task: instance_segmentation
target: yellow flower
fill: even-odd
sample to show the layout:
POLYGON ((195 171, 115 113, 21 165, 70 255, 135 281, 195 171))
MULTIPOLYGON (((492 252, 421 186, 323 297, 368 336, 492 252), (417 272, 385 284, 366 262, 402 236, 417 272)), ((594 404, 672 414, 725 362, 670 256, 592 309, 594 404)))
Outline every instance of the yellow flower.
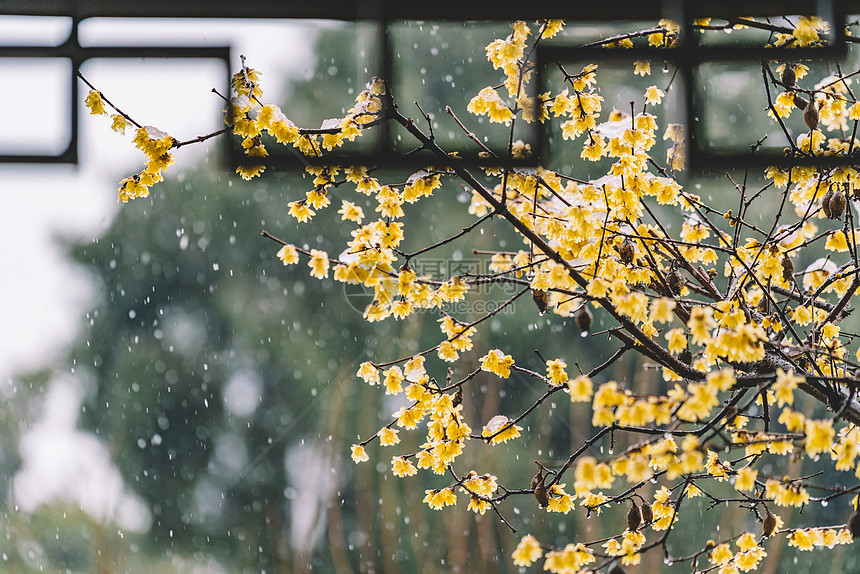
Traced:
POLYGON ((566 362, 561 359, 556 359, 547 363, 547 377, 554 386, 562 385, 568 381, 568 375, 565 370, 566 366, 566 362))
POLYGON ((667 298, 656 298, 651 302, 649 321, 657 323, 667 323, 672 321, 674 316, 673 312, 676 306, 675 302, 667 298))
POLYGON ((369 460, 369 457, 366 452, 363 446, 354 443, 351 447, 351 457, 354 462, 357 463, 363 462, 369 460))
POLYGON ((847 239, 842 231, 836 231, 829 236, 825 245, 825 249, 838 252, 844 252, 849 250, 847 239))
POLYGON ((378 435, 380 439, 380 444, 383 446, 391 446, 399 443, 400 441, 397 430, 385 427, 379 431, 378 435))
POLYGON ((510 355, 504 355, 501 351, 494 349, 481 358, 481 369, 485 371, 493 373, 505 379, 510 376, 510 366, 514 364, 514 361, 510 355))
POLYGON ((85 100, 85 104, 92 115, 107 115, 104 102, 100 93, 95 90, 91 90, 88 94, 85 100))
POLYGON ((314 211, 308 208, 304 201, 294 201, 289 204, 290 208, 288 212, 291 216, 295 217, 301 224, 311 219, 315 215, 314 211))
POLYGON ((531 535, 526 535, 520 541, 512 555, 514 566, 529 566, 542 556, 543 552, 537 539, 531 535))
POLYGON ((410 476, 417 474, 417 469, 411 461, 402 457, 396 456, 392 458, 391 466, 392 464, 392 471, 394 475, 399 477, 410 476))
POLYGON ((651 75, 650 61, 642 61, 638 60, 634 62, 634 74, 642 76, 651 75))
POLYGON ((281 249, 277 253, 277 257, 282 260, 284 265, 289 265, 296 264, 299 260, 297 251, 294 245, 288 244, 281 247, 281 249))
POLYGON ((815 420, 807 419, 805 426, 806 439, 805 440, 805 448, 807 453, 811 456, 824 452, 830 452, 834 436, 833 420, 815 420))
POLYGON ((735 481, 735 489, 739 491, 750 491, 754 488, 757 475, 757 471, 749 467, 745 467, 738 471, 735 481))
POLYGON ((692 308, 687 325, 691 333, 693 344, 705 344, 711 340, 711 332, 717 325, 713 317, 713 310, 709 307, 704 307, 698 306, 692 308))
POLYGON ((330 266, 328 256, 326 252, 320 250, 312 249, 310 253, 311 257, 308 263, 308 267, 312 270, 310 274, 314 277, 320 279, 328 277, 329 267, 330 266))
POLYGON ((581 375, 570 381, 568 381, 568 391, 571 398, 571 402, 588 402, 593 394, 593 381, 586 375, 581 375))
POLYGON ((801 376, 797 376, 791 371, 787 373, 778 367, 776 381, 772 387, 773 392, 779 407, 793 404, 793 391, 797 388, 798 384, 805 382, 805 378, 801 376))
POLYGON ((659 89, 655 86, 650 86, 645 93, 645 98, 646 102, 650 105, 659 105, 665 95, 663 91, 659 89))
POLYGON ((683 329, 679 328, 674 328, 667 332, 665 336, 669 344, 668 345, 669 351, 674 354, 678 354, 687 348, 687 340, 683 329))
POLYGON ((489 444, 494 445, 501 442, 503 443, 520 436, 519 432, 523 428, 513 424, 512 421, 503 415, 497 415, 490 419, 487 424, 482 428, 482 437, 492 437, 489 444))

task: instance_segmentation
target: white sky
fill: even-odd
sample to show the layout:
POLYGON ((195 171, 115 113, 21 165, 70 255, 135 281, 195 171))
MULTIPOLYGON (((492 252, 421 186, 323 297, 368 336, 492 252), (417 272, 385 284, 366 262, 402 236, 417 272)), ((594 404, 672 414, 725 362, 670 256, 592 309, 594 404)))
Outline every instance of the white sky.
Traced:
MULTIPOLYGON (((0 395, 11 392, 16 383, 14 375, 61 358, 63 350, 78 335, 96 295, 94 283, 87 273, 66 261, 58 237, 89 241, 102 235, 122 206, 117 204, 117 181, 142 169, 142 157, 130 141, 131 133, 123 137, 111 131, 109 118, 88 116, 82 102, 89 89, 81 85, 80 162, 79 166, 40 164, 20 165, 0 164, 0 264, 2 268, 0 307, 0 395)), ((41 419, 26 433, 20 445, 23 466, 15 478, 15 499, 27 511, 53 499, 73 500, 94 517, 114 519, 121 528, 144 529, 149 518, 138 500, 127 493, 103 443, 93 435, 76 430, 82 392, 80 382, 68 375, 52 382, 41 406, 41 419)), ((209 91, 214 87, 223 93, 225 73, 219 61, 135 60, 89 61, 81 71, 108 98, 143 125, 153 125, 183 141, 222 127, 222 101, 209 91)), ((84 21, 79 34, 83 45, 232 45, 232 71, 238 70, 240 53, 246 55, 250 66, 263 71, 264 90, 275 102, 285 79, 307 72, 315 63, 312 50, 313 33, 321 24, 268 21, 92 21, 84 21)), ((69 64, 61 62, 0 61, 0 73, 4 77, 0 108, 6 111, 0 130, 0 151, 10 153, 45 151, 53 154, 65 148, 69 64)), ((0 17, 0 44, 62 42, 69 24, 61 19, 45 22, 30 18, 0 17)), ((169 173, 198 161, 208 143, 179 149, 169 173)))

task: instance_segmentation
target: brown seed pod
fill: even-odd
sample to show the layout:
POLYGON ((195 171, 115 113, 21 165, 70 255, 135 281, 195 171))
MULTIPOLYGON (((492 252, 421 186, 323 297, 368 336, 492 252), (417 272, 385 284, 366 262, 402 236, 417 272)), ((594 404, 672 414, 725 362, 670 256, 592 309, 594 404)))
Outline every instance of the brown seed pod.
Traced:
POLYGON ((847 202, 844 195, 839 190, 833 193, 829 203, 829 214, 825 212, 827 216, 831 219, 837 220, 840 219, 846 207, 847 202))
POLYGON ((794 272, 794 265, 789 256, 784 254, 782 261, 783 279, 787 282, 791 283, 794 272))
POLYGON ((830 202, 833 196, 833 190, 828 190, 823 197, 821 201, 821 206, 824 213, 830 219, 830 202))
POLYGON ((785 63, 780 79, 784 86, 789 87, 789 88, 795 85, 796 79, 796 74, 793 65, 785 63))
POLYGON ((633 242, 629 238, 625 238, 618 248, 618 252, 621 259, 626 265, 630 265, 633 261, 635 256, 635 248, 633 242))
POLYGON ((535 486, 533 490, 535 498, 538 502, 540 507, 544 508, 548 505, 549 501, 548 491, 546 487, 542 476, 541 481, 535 486))
POLYGON ((667 284, 672 295, 676 296, 680 295, 682 290, 683 284, 683 279, 680 273, 677 269, 672 269, 666 277, 667 284))
POLYGON ((589 333, 593 320, 593 315, 586 305, 584 305, 575 313, 574 319, 577 327, 580 331, 581 336, 585 336, 589 333))
POLYGON ((678 359, 682 362, 687 365, 692 365, 692 354, 689 348, 684 348, 678 356, 678 359))
POLYGON ((770 536, 773 532, 776 526, 776 519, 774 515, 768 510, 767 514, 763 520, 762 531, 762 536, 766 538, 770 536))
POLYGON ((809 102, 799 94, 795 92, 793 95, 793 102, 795 106, 799 109, 806 109, 809 102))
POLYGON ((647 501, 643 501, 641 508, 642 525, 647 526, 653 521, 653 510, 651 506, 647 501))
POLYGON ((626 517, 628 529, 632 532, 637 531, 642 519, 641 513, 639 508, 634 501, 631 500, 631 507, 628 512, 626 517))
POLYGON ((452 400, 452 406, 455 408, 460 405, 462 404, 463 398, 463 394, 462 387, 458 387, 458 388, 452 400))
POLYGON ((759 312, 766 315, 770 313, 770 297, 766 295, 761 298, 756 308, 759 312))
POLYGON ((819 121, 819 113, 814 98, 811 98, 809 102, 804 110, 804 120, 807 126, 812 130, 816 129, 818 125, 819 121))
POLYGON ((850 517, 848 522, 848 526, 851 533, 853 539, 860 537, 860 511, 855 510, 850 517))
POLYGON ((547 292, 542 290, 532 290, 533 299, 535 303, 539 310, 540 314, 544 314, 548 310, 549 297, 547 292))
POLYGON ((540 468, 536 475, 531 479, 530 487, 533 491, 544 479, 543 472, 540 468))
POLYGON ((612 566, 608 572, 608 574, 626 574, 626 572, 621 566, 616 563, 612 566))

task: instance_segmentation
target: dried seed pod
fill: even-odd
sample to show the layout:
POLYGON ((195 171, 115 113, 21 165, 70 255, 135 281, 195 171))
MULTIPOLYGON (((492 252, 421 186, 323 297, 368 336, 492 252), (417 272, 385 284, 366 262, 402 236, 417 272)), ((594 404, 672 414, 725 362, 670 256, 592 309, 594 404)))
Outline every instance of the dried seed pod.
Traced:
POLYGON ((770 313, 770 298, 766 293, 761 299, 756 307, 759 312, 766 315, 770 313))
POLYGON ((621 259, 626 265, 630 265, 633 261, 635 256, 635 248, 633 242, 629 238, 625 238, 618 248, 618 252, 621 259))
POLYGON ((860 511, 855 510, 850 517, 848 522, 848 526, 851 533, 853 539, 860 537, 860 511))
POLYGON ((547 292, 542 290, 532 290, 533 299, 535 303, 539 310, 540 314, 544 314, 548 310, 549 297, 547 292))
POLYGON ((637 531, 642 519, 641 513, 639 508, 634 501, 631 500, 631 507, 628 512, 626 517, 628 529, 632 532, 637 531))
POLYGON ((796 78, 796 74, 793 65, 789 64, 785 64, 780 79, 784 86, 789 87, 795 86, 796 78))
POLYGON ((829 213, 825 213, 830 219, 839 220, 844 212, 847 202, 844 195, 839 191, 833 192, 833 194, 829 202, 829 213))
POLYGON ((804 120, 809 129, 813 130, 817 128, 819 121, 819 113, 814 98, 811 98, 809 102, 804 110, 804 120))
POLYGON ((692 354, 689 348, 684 348, 678 356, 678 359, 682 362, 687 365, 692 365, 692 354))
POLYGON ((641 508, 642 524, 646 526, 650 524, 653 520, 653 510, 651 506, 647 501, 643 501, 641 508))
POLYGON ((773 532, 776 526, 776 519, 772 513, 768 510, 767 514, 763 520, 762 531, 762 536, 766 538, 770 536, 773 532))
POLYGON ((823 210, 826 217, 830 218, 830 202, 833 196, 833 192, 830 188, 822 198, 821 203, 822 210, 823 210))
POLYGON ((593 319, 593 315, 586 305, 582 305, 575 315, 574 319, 577 327, 580 331, 581 336, 586 336, 589 332, 593 319))
POLYGON ((539 468, 537 473, 532 479, 529 487, 533 490, 544 480, 543 471, 539 468))
POLYGON ((787 282, 791 283, 794 272, 794 265, 789 256, 784 254, 782 261, 783 279, 787 282))
POLYGON ((548 490, 544 482, 544 477, 542 477, 539 483, 533 488, 534 495, 539 504, 540 508, 545 508, 549 502, 548 490))
POLYGON ((608 574, 626 574, 626 571, 620 566, 617 563, 612 566, 608 572, 608 574))
POLYGON ((463 398, 463 394, 462 387, 458 387, 458 388, 452 400, 452 406, 455 408, 460 405, 462 404, 463 398))
POLYGON ((683 284, 683 279, 680 273, 677 269, 672 269, 666 277, 667 284, 672 295, 676 296, 680 295, 682 290, 683 284))
POLYGON ((799 109, 806 109, 809 102, 799 94, 795 92, 793 95, 793 102, 795 106, 799 109))

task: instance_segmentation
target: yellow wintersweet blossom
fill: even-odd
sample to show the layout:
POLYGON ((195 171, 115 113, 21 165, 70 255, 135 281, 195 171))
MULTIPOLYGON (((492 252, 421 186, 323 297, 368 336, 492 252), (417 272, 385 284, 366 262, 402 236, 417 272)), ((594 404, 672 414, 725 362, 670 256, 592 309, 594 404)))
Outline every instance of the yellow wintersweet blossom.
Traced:
POLYGON ((92 115, 106 115, 108 114, 105 108, 105 104, 103 99, 101 93, 95 90, 91 90, 88 94, 85 100, 85 104, 92 115))
POLYGON ((361 364, 357 374, 358 377, 362 378, 364 382, 372 386, 380 383, 380 378, 379 371, 371 362, 367 361, 361 364))
POLYGON ((439 510, 446 506, 456 505, 456 497, 451 486, 440 490, 425 490, 426 497, 422 501, 427 504, 434 510, 439 510))
POLYGON ((744 467, 738 471, 735 480, 735 489, 739 491, 751 491, 755 486, 755 482, 757 475, 757 470, 750 467, 744 467))
POLYGON ((690 316, 687 326, 690 330, 692 340, 694 344, 707 344, 711 339, 711 331, 718 325, 713 317, 713 308, 698 306, 691 309, 690 316))
POLYGON ((552 384, 557 386, 566 383, 568 380, 568 375, 565 369, 567 365, 566 362, 561 359, 557 359, 547 362, 547 377, 552 384))
POLYGON ((352 460, 356 463, 364 462, 370 459, 362 445, 353 444, 351 447, 351 456, 352 460))
POLYGON ((307 266, 311 268, 310 276, 320 279, 328 277, 329 269, 330 265, 327 253, 324 251, 312 249, 310 253, 310 259, 307 266))
POLYGON ((567 382, 568 388, 568 392, 572 402, 588 402, 593 394, 593 381, 586 375, 581 375, 567 382))
POLYGON ((650 75, 651 73, 650 61, 644 61, 638 60, 634 62, 634 74, 642 76, 650 75))
POLYGON ((290 265, 298 263, 299 260, 298 253, 294 245, 288 244, 287 245, 283 245, 277 253, 277 257, 282 260, 284 265, 290 265))
POLYGON ((391 461, 392 471, 394 475, 400 477, 417 475, 418 470, 411 461, 399 456, 394 456, 391 461))
POLYGON ((792 370, 786 373, 783 369, 778 368, 776 374, 776 381, 771 388, 777 401, 778 406, 789 405, 793 405, 793 392, 798 385, 805 382, 805 378, 801 376, 796 376, 792 370))
POLYGON ((398 435, 400 431, 387 427, 385 427, 378 432, 379 439, 382 446, 392 446, 399 443, 400 439, 398 435))
POLYGON ((664 97, 665 93, 657 87, 653 85, 646 89, 645 96, 645 101, 650 105, 659 105, 664 97))
POLYGON ((838 252, 844 252, 849 250, 849 248, 845 234, 840 230, 829 235, 825 245, 825 249, 838 252))
POLYGON ((835 433, 832 420, 817 420, 807 419, 805 425, 805 432, 806 436, 804 445, 807 453, 811 456, 824 452, 830 452, 832 446, 835 433))
POLYGON ((516 425, 504 415, 496 415, 482 428, 482 437, 490 437, 490 444, 494 445, 499 443, 503 443, 520 436, 519 432, 523 428, 516 425))
POLYGON ((594 562, 595 558, 592 551, 581 543, 574 544, 568 543, 563 550, 555 550, 547 553, 543 569, 556 574, 566 574, 579 572, 584 565, 594 562))
POLYGON ((481 370, 493 373, 505 379, 510 376, 510 368, 514 363, 513 358, 509 355, 505 355, 499 350, 495 349, 490 351, 481 358, 481 370))
POLYGON ((543 555, 543 551, 537 539, 530 534, 525 536, 521 539, 512 555, 514 565, 527 567, 532 565, 536 561, 543 555))

